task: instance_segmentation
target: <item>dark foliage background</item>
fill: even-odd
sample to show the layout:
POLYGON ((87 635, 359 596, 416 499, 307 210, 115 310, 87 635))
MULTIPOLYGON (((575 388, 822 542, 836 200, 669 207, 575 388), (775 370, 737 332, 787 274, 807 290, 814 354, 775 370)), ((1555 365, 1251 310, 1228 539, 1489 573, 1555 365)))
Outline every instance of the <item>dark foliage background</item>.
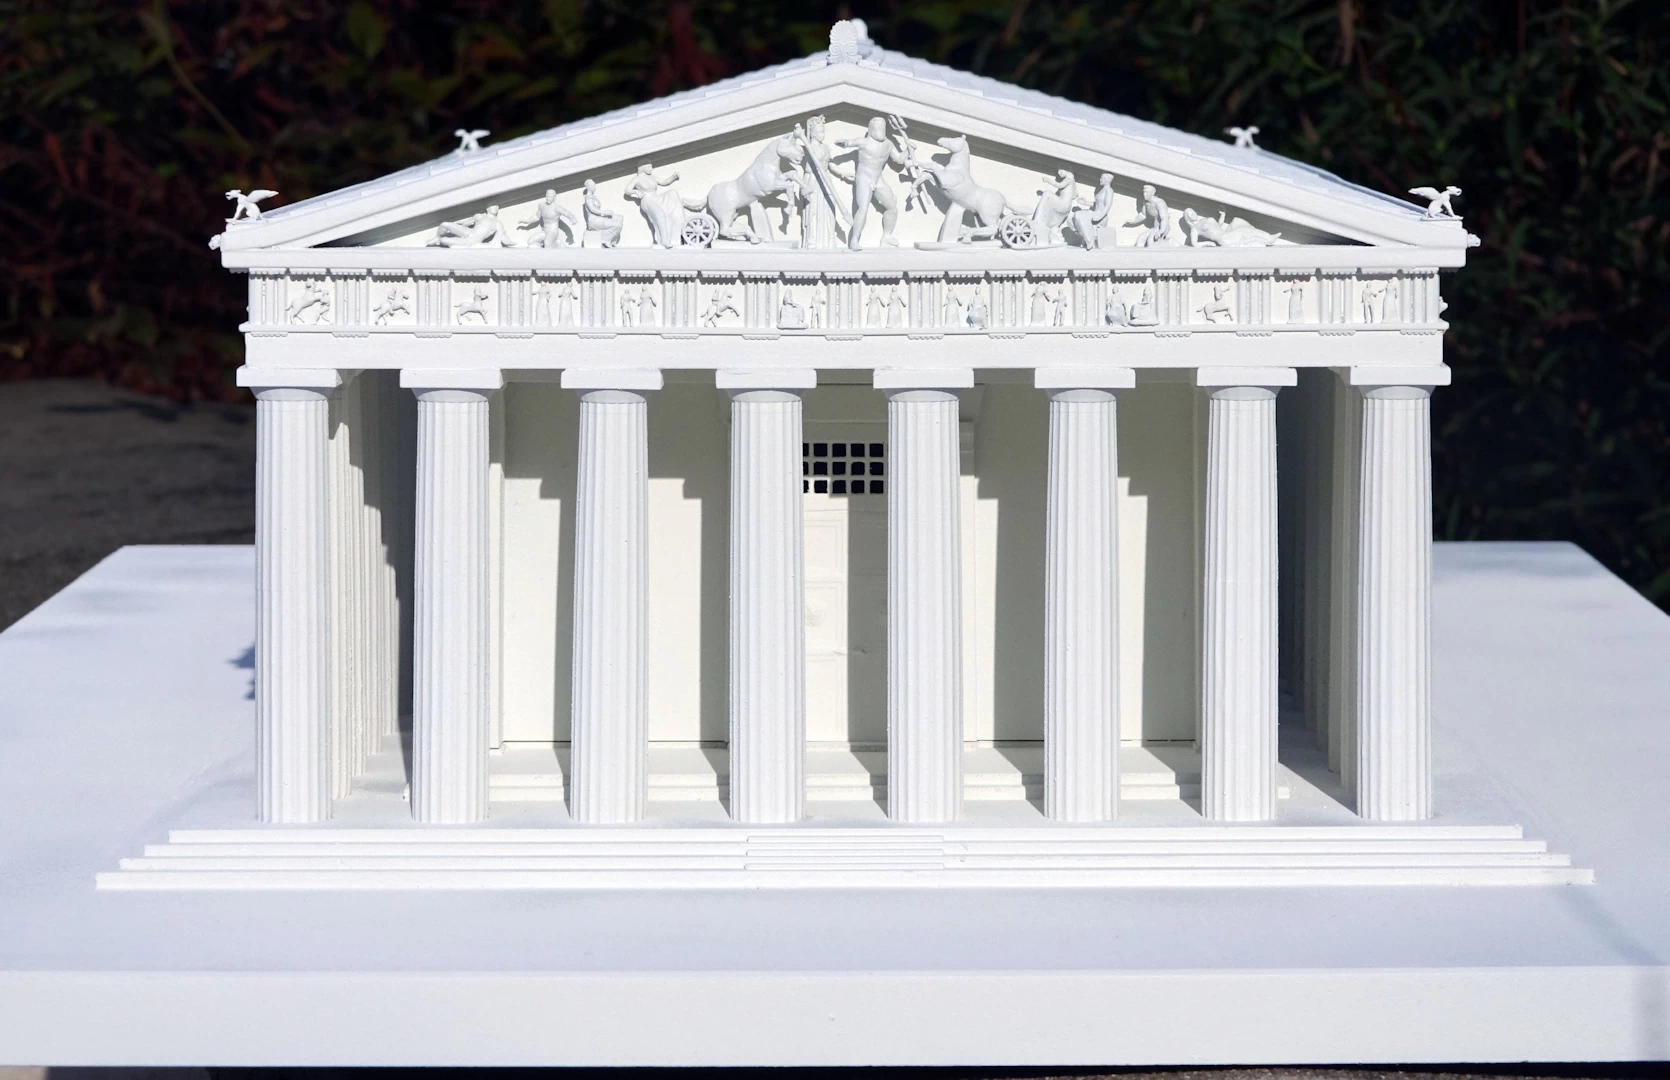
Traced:
POLYGON ((1670 433, 1666 417, 1667 203, 1670 3, 1533 0, 1029 0, 938 0, 880 5, 754 0, 353 0, 201 0, 193 3, 0 0, 0 376, 92 375, 185 400, 235 396, 227 377, 239 361, 243 288, 204 245, 228 211, 224 188, 272 187, 294 201, 449 151, 456 126, 487 127, 502 139, 819 49, 834 18, 857 13, 885 46, 1213 136, 1229 123, 1258 123, 1263 145, 1383 190, 1456 182, 1469 227, 1484 239, 1466 270, 1446 281, 1455 387, 1435 397, 1437 530, 1443 538, 1573 538, 1661 604, 1670 605, 1670 433))

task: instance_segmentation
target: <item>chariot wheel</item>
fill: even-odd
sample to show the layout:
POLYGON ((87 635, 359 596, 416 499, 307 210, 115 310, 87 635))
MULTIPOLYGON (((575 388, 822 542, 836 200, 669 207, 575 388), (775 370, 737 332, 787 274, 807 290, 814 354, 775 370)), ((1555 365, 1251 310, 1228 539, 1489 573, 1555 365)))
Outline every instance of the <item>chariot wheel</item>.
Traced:
POLYGON ((716 219, 704 212, 692 214, 685 222, 681 234, 684 245, 702 248, 710 247, 718 233, 718 225, 716 219))
POLYGON ((999 237, 1005 246, 1011 248, 1031 247, 1036 243, 1036 235, 1031 222, 1024 217, 1012 216, 1005 220, 999 228, 999 237))

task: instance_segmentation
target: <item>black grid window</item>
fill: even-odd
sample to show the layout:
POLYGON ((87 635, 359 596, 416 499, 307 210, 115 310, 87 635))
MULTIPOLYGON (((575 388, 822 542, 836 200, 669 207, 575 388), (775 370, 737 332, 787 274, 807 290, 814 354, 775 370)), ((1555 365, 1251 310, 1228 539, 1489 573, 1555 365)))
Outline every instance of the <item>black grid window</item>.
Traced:
POLYGON ((855 495, 885 495, 885 445, 880 442, 815 441, 803 443, 803 492, 844 496, 855 495))

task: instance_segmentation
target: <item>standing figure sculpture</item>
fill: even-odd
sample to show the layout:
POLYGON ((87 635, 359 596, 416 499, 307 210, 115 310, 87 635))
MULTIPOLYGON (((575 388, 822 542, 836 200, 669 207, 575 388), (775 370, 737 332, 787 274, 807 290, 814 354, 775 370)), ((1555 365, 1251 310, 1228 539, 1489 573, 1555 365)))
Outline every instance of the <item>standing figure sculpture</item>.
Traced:
POLYGON ((638 319, 638 301, 637 294, 626 288, 620 295, 618 303, 622 327, 633 327, 637 325, 638 319))
POLYGON ((890 328, 902 327, 906 324, 907 302, 898 283, 894 283, 891 287, 886 302, 886 325, 890 328))
POLYGON ((898 245, 894 233, 898 216, 898 200, 892 189, 883 182, 886 169, 890 166, 903 169, 909 155, 901 139, 890 138, 886 121, 878 117, 871 119, 863 136, 838 142, 836 147, 856 153, 850 172, 835 171, 833 163, 830 168, 840 178, 853 185, 851 223, 848 229, 848 245, 851 250, 860 250, 863 231, 872 207, 882 213, 883 245, 898 245))
POLYGON ((1171 224, 1169 210, 1164 200, 1158 196, 1154 185, 1143 185, 1142 198, 1137 216, 1123 223, 1124 227, 1145 226, 1145 231, 1136 239, 1136 247, 1157 246, 1163 244, 1169 235, 1171 224))
POLYGON ((1363 286, 1361 299, 1362 323, 1371 324, 1379 321, 1377 309, 1377 302, 1384 292, 1384 286, 1368 283, 1363 286))
POLYGON ((844 228, 849 221, 834 185, 831 164, 832 151, 827 141, 825 117, 818 115, 808 119, 804 128, 796 126, 795 135, 802 145, 805 157, 804 168, 808 180, 799 191, 800 246, 805 249, 827 249, 836 247, 838 242, 836 227, 838 220, 844 228))
POLYGON ((967 322, 970 327, 976 329, 985 329, 988 324, 988 307, 982 291, 977 287, 969 303, 967 322))
POLYGON ((963 325, 963 315, 964 303, 961 297, 954 288, 948 287, 946 291, 943 318, 943 325, 955 327, 963 325))
POLYGON ((558 316, 558 326, 571 326, 577 324, 577 310, 580 294, 577 283, 571 278, 564 283, 563 289, 559 295, 558 316))
POLYGON ((1044 325, 1046 320, 1046 307, 1050 300, 1050 295, 1041 282, 1035 285, 1030 297, 1030 305, 1028 325, 1037 326, 1044 325))
POLYGON ((534 324, 541 326, 552 326, 552 296, 550 283, 541 283, 536 294, 534 312, 534 324))
POLYGON ((1304 323, 1305 319, 1303 296, 1303 284, 1298 281, 1292 281, 1284 291, 1288 294, 1288 302, 1287 323, 1292 324, 1304 323))
POLYGON ((1102 173, 1099 179, 1098 187, 1092 203, 1089 207, 1079 206, 1074 208, 1071 214, 1071 227, 1078 236, 1083 247, 1094 250, 1104 247, 1104 237, 1113 202, 1112 173, 1102 173))
POLYGON ((580 227, 578 219, 557 203, 555 190, 547 189, 542 201, 536 204, 534 216, 519 225, 520 229, 538 228, 541 232, 529 241, 528 246, 550 249, 566 246, 580 227), (570 237, 564 238, 564 228, 568 231, 570 237))
POLYGON ((677 247, 683 242, 682 234, 689 210, 673 185, 679 180, 679 173, 675 171, 658 176, 650 163, 644 163, 639 166, 634 176, 625 188, 623 196, 626 200, 636 202, 650 230, 652 242, 663 248, 677 247))
POLYGON ((866 307, 864 325, 871 327, 880 327, 885 323, 886 313, 886 304, 878 289, 872 288, 870 292, 866 307))
POLYGON ((614 248, 618 246, 624 224, 622 215, 604 208, 597 193, 595 181, 588 178, 583 184, 584 247, 614 248))
POLYGON ((657 309, 658 303, 651 285, 646 283, 640 291, 638 306, 638 321, 640 326, 658 326, 658 318, 657 309))
POLYGON ((1053 326, 1063 327, 1068 324, 1070 312, 1070 297, 1066 286, 1061 286, 1056 291, 1053 297, 1053 326))

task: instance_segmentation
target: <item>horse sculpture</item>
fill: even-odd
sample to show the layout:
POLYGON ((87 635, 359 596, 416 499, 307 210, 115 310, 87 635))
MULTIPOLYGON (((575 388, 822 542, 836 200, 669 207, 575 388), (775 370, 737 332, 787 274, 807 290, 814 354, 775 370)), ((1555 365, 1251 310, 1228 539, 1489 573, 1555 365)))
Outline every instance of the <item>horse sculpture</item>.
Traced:
POLYGON ((950 243, 965 240, 989 239, 995 236, 1006 212, 1015 212, 1000 191, 978 185, 971 175, 969 143, 964 135, 938 138, 936 143, 951 154, 949 161, 943 164, 932 161, 920 161, 920 166, 931 174, 951 204, 939 234, 939 242, 950 243), (972 211, 978 223, 977 227, 965 229, 965 215, 972 211))
POLYGON ((719 237, 759 243, 774 236, 763 200, 787 192, 793 200, 804 182, 800 167, 805 157, 804 147, 790 134, 778 138, 766 146, 738 179, 715 184, 706 198, 706 208, 718 222, 719 237), (748 223, 739 229, 734 224, 736 216, 745 210, 748 215, 748 223))

